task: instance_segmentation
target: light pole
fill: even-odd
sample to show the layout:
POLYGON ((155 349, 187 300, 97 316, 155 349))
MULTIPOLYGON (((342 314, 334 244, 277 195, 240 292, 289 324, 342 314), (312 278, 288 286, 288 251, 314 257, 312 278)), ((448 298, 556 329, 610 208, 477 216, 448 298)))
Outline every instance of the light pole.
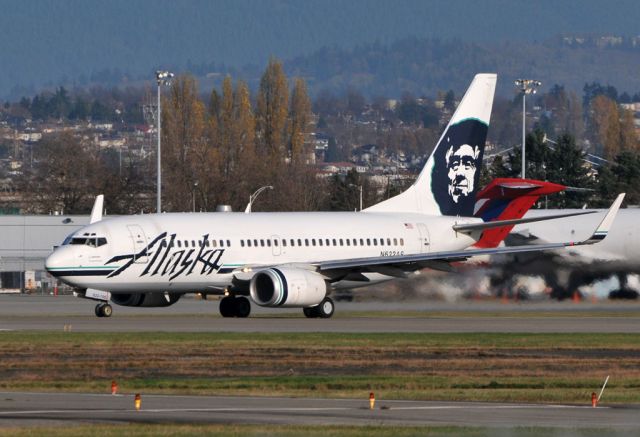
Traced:
POLYGON ((196 180, 193 185, 193 212, 196 212, 196 191, 198 186, 198 182, 196 180))
POLYGON ((257 190, 250 196, 249 201, 245 210, 245 213, 251 213, 252 211, 252 203, 253 203, 262 191, 269 189, 273 190, 273 186, 268 185, 270 186, 265 186, 261 187, 257 190))
POLYGON ((167 71, 156 70, 157 90, 157 213, 161 213, 161 85, 169 86, 171 81, 174 76, 174 74, 167 71))
POLYGON ((349 184, 349 187, 358 188, 359 190, 359 203, 360 207, 359 210, 362 211, 363 207, 363 185, 349 184))
POLYGON ((515 82, 515 86, 518 87, 523 97, 523 114, 522 137, 522 165, 521 176, 524 180, 525 176, 525 167, 526 163, 525 154, 526 148, 525 144, 526 126, 526 94, 536 94, 536 88, 543 84, 539 81, 531 79, 517 79, 515 82))

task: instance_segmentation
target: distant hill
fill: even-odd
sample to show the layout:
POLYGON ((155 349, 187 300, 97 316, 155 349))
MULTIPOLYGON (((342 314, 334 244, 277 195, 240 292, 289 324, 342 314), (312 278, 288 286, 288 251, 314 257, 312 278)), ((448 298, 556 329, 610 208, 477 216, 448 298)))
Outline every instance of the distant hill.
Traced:
POLYGON ((324 90, 339 92, 351 88, 369 96, 400 96, 406 92, 419 96, 433 96, 438 91, 452 89, 459 93, 465 90, 474 74, 481 72, 497 72, 499 76, 498 93, 504 95, 514 94, 514 79, 523 77, 541 80, 546 88, 558 83, 581 94, 585 83, 594 81, 615 86, 619 90, 633 94, 640 91, 640 37, 632 38, 594 37, 588 38, 558 37, 543 43, 512 42, 500 43, 471 43, 458 40, 446 40, 407 38, 389 45, 376 44, 362 45, 352 49, 324 48, 308 56, 292 58, 285 63, 288 74, 306 77, 313 92, 324 90))
MULTIPOLYGON (((371 93, 457 87, 468 79, 470 68, 512 71, 516 74, 553 72, 566 53, 540 49, 532 52, 536 60, 528 63, 516 43, 507 43, 504 47, 491 45, 501 41, 544 41, 557 34, 637 34, 640 11, 637 0, 571 0, 534 2, 526 0, 395 0, 135 0, 0 0, 0 66, 0 98, 38 92, 43 86, 109 84, 105 79, 127 83, 143 78, 148 80, 158 66, 181 71, 196 65, 224 65, 231 69, 253 64, 261 71, 270 55, 292 60, 291 67, 314 76, 318 85, 336 88, 351 85, 363 85, 371 93), (425 46, 412 42, 412 37, 417 40, 438 38, 449 43, 425 46), (462 52, 451 48, 462 44, 462 52), (465 43, 450 43, 456 39, 465 43), (381 45, 366 45, 375 41, 381 45)), ((625 85, 618 77, 609 78, 606 63, 613 60, 611 71, 621 64, 616 56, 573 52, 587 68, 594 67, 593 78, 625 85)), ((612 71, 613 76, 625 76, 632 71, 612 71)))

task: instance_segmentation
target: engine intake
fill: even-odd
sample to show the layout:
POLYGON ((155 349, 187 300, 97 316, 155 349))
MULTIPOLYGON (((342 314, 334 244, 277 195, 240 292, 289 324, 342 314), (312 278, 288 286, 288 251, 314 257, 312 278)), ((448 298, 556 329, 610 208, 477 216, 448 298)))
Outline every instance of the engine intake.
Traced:
POLYGON ((303 269, 291 268, 270 268, 257 272, 250 281, 250 296, 257 305, 268 307, 306 307, 318 305, 323 300, 327 293, 327 285, 323 277, 317 273, 303 269))
POLYGON ((178 301, 183 294, 175 293, 145 292, 147 293, 112 293, 111 297, 111 301, 116 304, 123 306, 136 307, 166 307, 172 305, 178 301))

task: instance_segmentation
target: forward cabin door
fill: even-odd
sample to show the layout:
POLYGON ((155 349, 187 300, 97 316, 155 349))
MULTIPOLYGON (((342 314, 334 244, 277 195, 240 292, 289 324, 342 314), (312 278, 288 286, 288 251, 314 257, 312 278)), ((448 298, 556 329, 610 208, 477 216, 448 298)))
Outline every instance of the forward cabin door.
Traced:
POLYGON ((132 242, 133 246, 134 262, 137 263, 143 264, 148 262, 148 256, 142 253, 148 245, 147 238, 141 226, 137 225, 127 225, 132 242))
POLYGON ((419 240, 420 248, 419 246, 420 253, 428 253, 430 250, 430 241, 429 234, 427 226, 423 223, 418 223, 417 226, 419 233, 419 240))

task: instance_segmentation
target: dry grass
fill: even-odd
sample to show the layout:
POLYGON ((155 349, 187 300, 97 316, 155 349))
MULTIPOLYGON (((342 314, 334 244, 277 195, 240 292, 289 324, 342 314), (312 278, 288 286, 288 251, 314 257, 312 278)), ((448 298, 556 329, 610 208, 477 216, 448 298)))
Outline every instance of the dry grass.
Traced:
POLYGON ((206 394, 258 394, 304 396, 358 397, 374 389, 384 398, 444 399, 546 402, 550 401, 583 402, 602 382, 607 374, 612 377, 604 398, 610 402, 640 402, 640 339, 635 335, 608 334, 526 335, 492 334, 384 334, 370 335, 348 334, 147 334, 3 333, 0 354, 0 388, 20 390, 75 390, 108 391, 111 379, 116 379, 124 391, 143 390, 147 392, 206 394))

